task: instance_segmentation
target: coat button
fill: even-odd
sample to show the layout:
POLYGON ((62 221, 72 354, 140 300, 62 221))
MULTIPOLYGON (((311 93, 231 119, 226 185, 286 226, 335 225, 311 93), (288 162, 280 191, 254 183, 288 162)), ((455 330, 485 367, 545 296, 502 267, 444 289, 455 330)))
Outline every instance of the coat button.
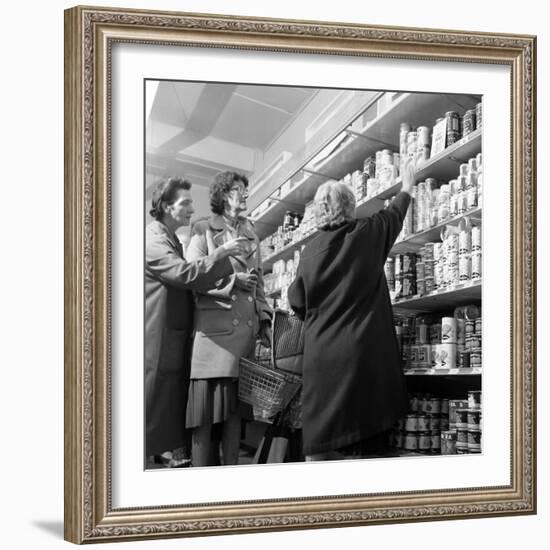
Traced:
POLYGON ((232 323, 234 326, 238 326, 239 324, 239 320, 237 319, 233 319, 232 323))
POLYGON ((253 324, 252 320, 248 320, 247 323, 250 328, 251 326, 252 328, 253 324))
POLYGON ((252 296, 248 296, 248 298, 247 298, 249 302, 252 302, 253 300, 252 296))
POLYGON ((237 299, 237 297, 234 293, 232 296, 231 294, 231 299, 232 301, 236 301, 237 299))

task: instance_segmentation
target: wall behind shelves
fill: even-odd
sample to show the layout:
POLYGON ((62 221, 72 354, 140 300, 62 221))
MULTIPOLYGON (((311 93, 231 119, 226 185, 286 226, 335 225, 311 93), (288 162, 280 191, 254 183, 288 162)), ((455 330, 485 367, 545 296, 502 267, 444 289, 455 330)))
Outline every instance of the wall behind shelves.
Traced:
MULTIPOLYGON (((47 3, 32 1, 25 3, 8 3, 4 9, 5 26, 2 35, 4 78, 1 93, 4 108, 2 142, 6 167, 4 182, 7 189, 30 182, 30 193, 18 193, 2 215, 3 280, 5 321, 9 328, 2 339, 3 397, 0 404, 3 421, 3 452, 0 458, 4 547, 47 550, 69 548, 62 540, 63 497, 62 488, 63 286, 62 282, 63 262, 63 162, 63 9, 77 3, 57 0, 47 3), (48 236, 48 241, 32 249, 39 232, 48 236), (30 142, 40 135, 40 142, 31 149, 30 142)), ((546 132, 550 123, 548 102, 543 99, 550 91, 548 60, 550 56, 550 32, 539 1, 526 0, 519 5, 506 2, 496 10, 493 4, 470 0, 451 5, 432 0, 419 3, 397 0, 391 3, 364 3, 348 0, 329 3, 315 3, 284 0, 259 3, 251 0, 164 0, 156 3, 151 0, 99 0, 99 5, 178 10, 394 25, 538 34, 539 138, 539 210, 550 209, 548 165, 542 165, 543 154, 550 146, 546 132)), ((388 547, 426 548, 426 544, 448 550, 495 545, 504 550, 525 547, 543 549, 550 534, 550 492, 539 490, 539 516, 288 532, 269 534, 133 543, 127 548, 256 549, 300 548, 311 545, 316 548, 388 547)), ((544 305, 548 292, 541 283, 548 275, 548 253, 543 248, 543 234, 550 231, 549 222, 541 215, 539 219, 539 412, 539 488, 549 479, 542 467, 549 451, 548 428, 542 418, 550 414, 548 400, 542 398, 550 392, 550 379, 543 364, 550 351, 542 336, 550 330, 544 305)), ((115 549, 126 548, 119 543, 100 546, 115 549)))

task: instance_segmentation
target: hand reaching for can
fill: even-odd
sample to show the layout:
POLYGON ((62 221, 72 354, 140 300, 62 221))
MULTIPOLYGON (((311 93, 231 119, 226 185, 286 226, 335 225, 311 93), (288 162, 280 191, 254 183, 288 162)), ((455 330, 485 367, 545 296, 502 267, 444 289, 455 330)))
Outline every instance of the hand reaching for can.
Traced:
POLYGON ((406 164, 404 168, 404 172, 402 176, 402 191, 411 194, 414 184, 414 167, 413 163, 409 160, 406 164))

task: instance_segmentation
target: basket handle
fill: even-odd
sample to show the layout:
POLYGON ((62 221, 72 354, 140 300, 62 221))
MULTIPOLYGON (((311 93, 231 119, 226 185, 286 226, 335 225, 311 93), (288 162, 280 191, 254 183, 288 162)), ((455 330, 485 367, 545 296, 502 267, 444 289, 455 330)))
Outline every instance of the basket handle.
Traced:
POLYGON ((256 354, 256 358, 259 358, 262 348, 270 350, 270 355, 271 363, 275 369, 276 368, 275 349, 274 341, 275 329, 276 315, 290 317, 290 313, 283 309, 275 308, 270 322, 271 326, 271 344, 270 348, 263 346, 261 339, 257 339, 255 352, 256 354))
POLYGON ((271 322, 271 362, 274 368, 276 368, 275 347, 274 339, 275 335, 275 331, 276 315, 280 315, 288 317, 291 315, 287 311, 279 308, 276 308, 272 317, 271 322))

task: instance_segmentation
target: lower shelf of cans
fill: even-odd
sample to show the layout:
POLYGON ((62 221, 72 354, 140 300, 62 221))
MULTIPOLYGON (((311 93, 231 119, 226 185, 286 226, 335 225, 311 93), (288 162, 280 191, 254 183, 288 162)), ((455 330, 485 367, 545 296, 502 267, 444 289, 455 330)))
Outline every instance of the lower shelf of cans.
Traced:
POLYGON ((454 306, 481 299, 482 279, 477 279, 466 283, 457 285, 453 287, 435 291, 424 295, 415 295, 405 298, 395 299, 392 303, 395 308, 420 308, 438 306, 436 307, 454 306))
POLYGON ((446 369, 442 368, 438 369, 434 368, 413 368, 405 370, 404 373, 406 375, 427 375, 431 376, 436 375, 444 376, 451 375, 453 376, 458 375, 479 375, 483 372, 481 367, 475 367, 473 368, 454 368, 446 369))
POLYGON ((467 399, 451 399, 434 397, 429 394, 409 394, 409 413, 397 422, 390 435, 390 444, 396 454, 400 456, 410 456, 415 454, 430 455, 475 454, 482 453, 482 391, 468 391, 467 399))

